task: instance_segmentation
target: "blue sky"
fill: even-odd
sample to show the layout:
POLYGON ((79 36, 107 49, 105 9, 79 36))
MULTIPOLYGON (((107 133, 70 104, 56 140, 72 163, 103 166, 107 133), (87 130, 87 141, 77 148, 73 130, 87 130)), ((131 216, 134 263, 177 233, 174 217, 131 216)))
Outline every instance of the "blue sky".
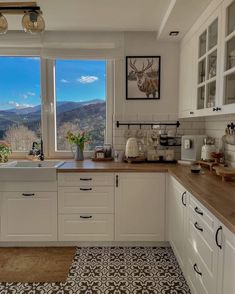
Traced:
MULTIPOLYGON (((35 57, 0 57, 0 110, 15 108, 22 108, 34 106, 40 104, 40 95, 41 91, 40 86, 40 59, 35 57)), ((58 60, 56 63, 56 96, 58 101, 86 101, 96 99, 105 99, 106 95, 106 61, 66 60, 58 60)))

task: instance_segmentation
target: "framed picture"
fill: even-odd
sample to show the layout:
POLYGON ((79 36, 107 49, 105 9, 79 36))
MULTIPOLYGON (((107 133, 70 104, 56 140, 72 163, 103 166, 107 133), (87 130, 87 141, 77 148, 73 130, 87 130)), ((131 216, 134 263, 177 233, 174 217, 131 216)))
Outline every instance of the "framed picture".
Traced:
POLYGON ((144 99, 145 100, 160 99, 160 82, 161 60, 161 56, 126 56, 126 100, 140 100, 144 99))

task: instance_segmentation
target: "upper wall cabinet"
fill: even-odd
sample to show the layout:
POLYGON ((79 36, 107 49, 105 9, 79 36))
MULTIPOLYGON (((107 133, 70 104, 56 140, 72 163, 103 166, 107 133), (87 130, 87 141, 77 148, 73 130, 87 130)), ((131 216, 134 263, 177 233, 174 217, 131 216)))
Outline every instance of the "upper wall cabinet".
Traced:
POLYGON ((196 70, 197 68, 196 93, 196 110, 206 110, 206 112, 210 109, 215 107, 218 102, 218 97, 219 81, 218 77, 219 61, 218 63, 219 58, 218 54, 219 50, 218 46, 219 40, 219 29, 218 25, 219 21, 219 13, 217 10, 216 12, 199 31, 197 35, 197 63, 196 70))
MULTIPOLYGON (((206 116, 216 114, 222 114, 235 112, 235 0, 225 0, 213 11, 204 23, 200 25, 197 23, 198 29, 194 29, 191 37, 191 41, 187 42, 182 41, 181 51, 180 70, 179 117, 202 116, 206 116), (191 73, 188 71, 188 77, 183 77, 187 74, 181 70, 186 62, 192 69, 191 73), (191 48, 191 56, 184 54, 188 47, 190 42, 192 45, 194 40, 194 49, 191 48), (180 81, 187 81, 191 79, 190 83, 185 84, 180 81)), ((205 18, 204 14, 201 18, 205 18)), ((206 12, 209 16, 209 11, 206 12)))
POLYGON ((222 109, 223 113, 228 113, 235 112, 235 0, 224 0, 222 7, 222 30, 223 28, 222 37, 222 67, 220 81, 221 79, 221 89, 220 93, 222 109))

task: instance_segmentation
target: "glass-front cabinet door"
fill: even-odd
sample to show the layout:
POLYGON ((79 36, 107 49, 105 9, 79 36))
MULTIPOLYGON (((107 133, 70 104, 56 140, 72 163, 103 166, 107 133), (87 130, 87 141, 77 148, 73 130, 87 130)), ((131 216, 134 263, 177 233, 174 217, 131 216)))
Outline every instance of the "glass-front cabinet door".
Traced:
POLYGON ((223 85, 221 95, 223 98, 222 104, 224 109, 229 111, 227 112, 235 111, 235 0, 225 0, 223 6, 223 28, 222 41, 223 51, 222 49, 223 55, 223 64, 222 77, 223 85))
POLYGON ((219 14, 217 13, 208 23, 204 28, 199 34, 198 39, 198 53, 197 68, 198 72, 197 77, 197 104, 196 106, 197 110, 212 108, 216 106, 218 87, 218 54, 219 32, 219 28, 218 24, 219 14))

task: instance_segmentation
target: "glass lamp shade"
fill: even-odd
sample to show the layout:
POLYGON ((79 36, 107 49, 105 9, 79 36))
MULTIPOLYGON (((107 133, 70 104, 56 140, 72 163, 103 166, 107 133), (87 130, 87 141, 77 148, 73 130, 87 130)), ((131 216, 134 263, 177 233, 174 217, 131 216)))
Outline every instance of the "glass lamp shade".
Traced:
POLYGON ((8 24, 6 19, 0 12, 0 34, 5 34, 7 32, 8 28, 8 24))
POLYGON ((42 15, 36 12, 29 12, 25 13, 22 19, 22 25, 25 32, 34 34, 43 32, 45 29, 45 23, 43 18, 42 15))

